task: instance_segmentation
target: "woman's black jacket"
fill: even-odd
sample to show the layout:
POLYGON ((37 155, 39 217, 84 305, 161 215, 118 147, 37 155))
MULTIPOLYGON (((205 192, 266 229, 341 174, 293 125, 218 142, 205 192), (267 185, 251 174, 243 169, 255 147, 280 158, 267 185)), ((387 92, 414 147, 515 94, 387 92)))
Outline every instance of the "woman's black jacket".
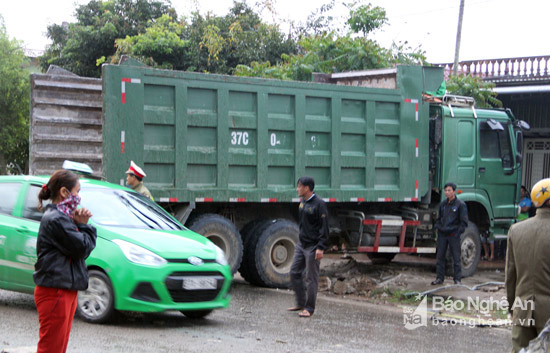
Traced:
POLYGON ((45 209, 40 225, 37 242, 37 261, 35 265, 35 271, 33 275, 35 284, 40 286, 76 290, 85 290, 88 286, 88 274, 85 261, 95 247, 96 241, 96 230, 93 226, 85 224, 76 224, 70 217, 59 211, 55 205, 49 204, 45 209))

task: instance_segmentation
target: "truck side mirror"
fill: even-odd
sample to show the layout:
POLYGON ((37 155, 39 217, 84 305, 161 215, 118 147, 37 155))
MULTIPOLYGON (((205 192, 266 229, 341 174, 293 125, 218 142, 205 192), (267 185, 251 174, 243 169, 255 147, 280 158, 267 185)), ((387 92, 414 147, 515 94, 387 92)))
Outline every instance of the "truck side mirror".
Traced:
POLYGON ((525 131, 529 131, 530 129, 530 125, 525 121, 522 120, 518 122, 520 123, 518 124, 521 129, 525 131))
POLYGON ((517 152, 516 155, 516 163, 521 164, 522 162, 522 154, 519 152, 517 152))

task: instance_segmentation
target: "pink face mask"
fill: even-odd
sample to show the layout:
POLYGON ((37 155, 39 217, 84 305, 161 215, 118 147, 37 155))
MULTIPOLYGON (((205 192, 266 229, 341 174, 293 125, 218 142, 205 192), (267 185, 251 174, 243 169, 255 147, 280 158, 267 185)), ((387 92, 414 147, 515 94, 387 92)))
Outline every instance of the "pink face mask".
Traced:
POLYGON ((79 204, 80 204, 81 198, 79 195, 76 195, 70 194, 66 199, 61 202, 57 204, 57 209, 61 212, 72 218, 74 212, 79 204))

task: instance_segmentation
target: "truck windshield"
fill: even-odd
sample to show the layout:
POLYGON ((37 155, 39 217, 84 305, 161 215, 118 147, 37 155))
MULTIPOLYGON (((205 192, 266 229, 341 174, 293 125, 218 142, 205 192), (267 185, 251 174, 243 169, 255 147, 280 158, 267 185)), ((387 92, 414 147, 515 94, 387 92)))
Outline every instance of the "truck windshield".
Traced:
POLYGON ((92 219, 96 224, 106 226, 113 226, 137 228, 167 230, 182 230, 184 228, 170 217, 166 213, 162 208, 148 198, 140 194, 123 190, 95 188, 83 188, 80 192, 82 199, 82 206, 89 209, 93 215, 92 219))

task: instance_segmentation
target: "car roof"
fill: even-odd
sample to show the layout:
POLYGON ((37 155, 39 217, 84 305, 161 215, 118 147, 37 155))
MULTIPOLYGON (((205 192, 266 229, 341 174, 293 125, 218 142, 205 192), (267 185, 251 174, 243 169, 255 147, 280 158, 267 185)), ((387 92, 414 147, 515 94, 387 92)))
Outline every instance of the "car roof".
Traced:
MULTIPOLYGON (((83 176, 79 176, 80 178, 80 182, 82 187, 107 188, 111 189, 132 190, 127 187, 104 181, 94 179, 83 176)), ((18 182, 22 181, 39 183, 40 184, 44 184, 48 182, 50 176, 44 176, 22 175, 9 175, 5 176, 0 176, 0 181, 5 182, 13 181, 18 182)))

